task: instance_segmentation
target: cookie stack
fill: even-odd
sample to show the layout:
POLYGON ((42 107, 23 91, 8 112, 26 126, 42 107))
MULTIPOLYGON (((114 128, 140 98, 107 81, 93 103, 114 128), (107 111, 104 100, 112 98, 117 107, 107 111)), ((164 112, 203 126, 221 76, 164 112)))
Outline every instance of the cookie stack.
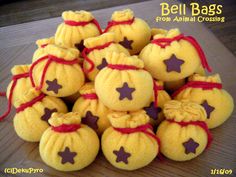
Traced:
POLYGON ((205 76, 205 68, 208 72, 212 71, 201 47, 194 37, 182 34, 178 29, 167 30, 156 28, 152 28, 142 19, 135 16, 132 10, 126 9, 113 13, 104 31, 90 11, 67 11, 62 13, 63 22, 59 25, 54 36, 36 41, 38 47, 33 56, 31 64, 14 66, 12 70, 12 80, 7 88, 8 108, 5 114, 0 117, 1 121, 10 113, 12 104, 16 109, 16 114, 13 120, 15 130, 18 136, 27 142, 39 142, 40 156, 46 164, 60 171, 75 171, 86 167, 94 161, 99 151, 100 145, 105 158, 115 167, 125 170, 133 170, 144 167, 150 163, 161 153, 167 158, 177 161, 185 161, 195 158, 208 148, 212 140, 209 128, 215 128, 223 124, 231 115, 234 105, 233 100, 229 93, 222 88, 222 84, 219 74, 205 76))

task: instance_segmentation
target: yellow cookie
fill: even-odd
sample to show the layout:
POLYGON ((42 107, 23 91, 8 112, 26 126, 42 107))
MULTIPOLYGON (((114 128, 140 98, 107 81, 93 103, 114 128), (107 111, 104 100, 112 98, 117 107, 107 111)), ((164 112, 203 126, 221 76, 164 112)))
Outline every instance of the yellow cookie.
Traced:
POLYGON ((130 113, 122 112, 116 112, 108 115, 109 119, 111 123, 112 127, 109 128, 103 133, 101 142, 102 146, 102 150, 107 160, 114 166, 121 169, 128 170, 134 170, 145 166, 152 162, 152 161, 157 155, 159 151, 159 140, 152 131, 152 127, 149 123, 149 118, 143 110, 135 112, 130 113))
POLYGON ((159 126, 157 131, 157 135, 160 139, 161 143, 161 153, 170 159, 177 161, 185 161, 190 160, 196 157, 201 154, 204 150, 210 143, 212 139, 207 126, 205 122, 206 118, 206 113, 203 107, 196 103, 185 100, 181 101, 172 100, 168 102, 164 105, 164 113, 166 120, 162 121, 162 122, 159 126))
POLYGON ((115 34, 115 41, 125 47, 132 55, 137 54, 141 51, 144 46, 147 45, 150 40, 151 36, 151 30, 147 23, 143 20, 139 18, 135 17, 133 11, 129 9, 124 9, 126 10, 116 11, 112 14, 111 20, 112 21, 108 22, 108 26, 106 27, 105 32, 114 32, 115 34))
POLYGON ((51 126, 45 131, 41 139, 39 146, 40 155, 42 159, 45 163, 51 167, 61 171, 75 171, 83 169, 94 161, 98 153, 99 149, 99 139, 96 133, 92 129, 85 125, 81 124, 81 118, 78 113, 71 113, 64 114, 54 113, 49 120, 51 126))

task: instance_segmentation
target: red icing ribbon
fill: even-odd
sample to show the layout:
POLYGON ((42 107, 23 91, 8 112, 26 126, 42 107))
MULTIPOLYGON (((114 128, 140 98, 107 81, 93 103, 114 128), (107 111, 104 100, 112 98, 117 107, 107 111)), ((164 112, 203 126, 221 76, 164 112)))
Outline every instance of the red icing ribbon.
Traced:
POLYGON ((39 47, 44 48, 49 44, 43 44, 39 47))
POLYGON ((171 123, 175 123, 181 126, 182 127, 190 125, 198 126, 200 127, 206 132, 208 141, 207 144, 206 148, 209 148, 210 145, 213 139, 213 138, 208 128, 207 124, 203 121, 198 121, 182 122, 175 122, 177 121, 167 119, 167 121, 171 123))
POLYGON ((63 124, 59 126, 52 126, 51 129, 56 132, 63 133, 73 132, 82 127, 81 126, 80 124, 72 124, 66 125, 68 124, 63 124))
POLYGON ((163 90, 164 89, 163 86, 157 85, 158 84, 154 81, 156 80, 153 80, 153 84, 154 96, 154 104, 157 108, 158 106, 158 92, 159 90, 163 90))
POLYGON ((78 22, 70 20, 64 20, 64 23, 70 26, 85 26, 91 23, 93 23, 98 29, 100 33, 101 34, 102 34, 102 30, 97 20, 95 19, 90 20, 92 21, 84 21, 78 22))
POLYGON ((40 58, 33 63, 32 64, 30 68, 29 74, 32 85, 32 86, 36 88, 36 90, 40 90, 42 89, 45 78, 46 73, 49 66, 52 62, 55 62, 60 64, 69 65, 73 65, 79 63, 79 61, 80 60, 76 59, 69 61, 67 61, 62 58, 58 58, 58 57, 51 55, 47 55, 45 56, 44 56, 40 58), (40 82, 39 86, 36 86, 34 81, 33 78, 33 70, 35 66, 39 63, 43 62, 44 60, 48 60, 47 61, 43 69, 42 76, 41 74, 40 82))
POLYGON ((18 79, 25 78, 29 77, 29 73, 23 73, 21 74, 15 75, 12 77, 12 81, 13 81, 10 89, 8 103, 7 110, 4 114, 0 116, 0 121, 1 121, 11 112, 12 102, 12 98, 14 89, 17 83, 18 79))
POLYGON ((202 88, 204 90, 211 90, 215 88, 220 89, 222 89, 222 84, 220 83, 207 82, 203 81, 189 81, 188 83, 181 87, 172 94, 172 97, 174 97, 178 95, 179 93, 188 88, 202 88))
POLYGON ((103 33, 104 33, 108 32, 109 28, 110 28, 117 25, 130 25, 134 22, 135 18, 134 16, 132 19, 125 21, 115 21, 113 20, 108 22, 107 26, 103 33))
POLYGON ((148 129, 153 130, 153 127, 149 124, 144 124, 146 125, 142 125, 135 128, 117 128, 113 127, 114 129, 115 130, 123 134, 139 133, 140 132, 145 134, 149 136, 155 140, 156 140, 156 141, 158 144, 158 153, 159 151, 159 150, 161 143, 159 138, 154 134, 148 131, 148 129))
POLYGON ((151 43, 155 44, 161 47, 161 48, 165 48, 165 47, 170 45, 173 41, 185 40, 192 44, 197 51, 197 52, 199 56, 203 67, 209 71, 210 73, 212 70, 208 64, 206 57, 201 47, 197 41, 196 40, 196 39, 191 36, 185 36, 182 34, 179 35, 172 38, 160 38, 152 40, 151 43))
POLYGON ((95 65, 94 63, 87 55, 91 52, 95 50, 101 50, 105 48, 110 46, 110 45, 114 43, 114 41, 110 41, 112 42, 108 42, 102 45, 97 46, 92 48, 84 48, 82 52, 82 55, 85 60, 91 65, 89 69, 87 69, 89 70, 85 69, 85 66, 83 69, 85 73, 89 73, 90 72, 94 69, 95 65))
POLYGON ((17 114, 18 113, 25 110, 27 108, 32 106, 36 103, 42 100, 46 95, 42 93, 41 94, 30 101, 22 104, 17 108, 16 109, 17 114))
POLYGON ((91 100, 95 99, 98 99, 97 95, 95 94, 97 93, 91 93, 89 94, 81 94, 81 96, 85 99, 93 99, 91 100))
POLYGON ((139 68, 135 66, 131 65, 117 64, 108 64, 107 67, 111 69, 122 70, 139 70, 139 68))

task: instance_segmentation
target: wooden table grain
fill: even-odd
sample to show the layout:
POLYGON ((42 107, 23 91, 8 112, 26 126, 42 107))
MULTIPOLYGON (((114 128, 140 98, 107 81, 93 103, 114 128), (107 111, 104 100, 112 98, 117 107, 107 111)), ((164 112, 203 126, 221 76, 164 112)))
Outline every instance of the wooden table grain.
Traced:
MULTIPOLYGON (((236 176, 236 124, 236 115, 234 111, 230 119, 220 127, 212 130, 214 140, 210 148, 198 157, 188 162, 176 162, 166 159, 163 162, 156 159, 149 165, 141 169, 130 172, 117 169, 108 163, 100 151, 99 154, 94 162, 89 166, 81 171, 71 172, 60 172, 45 165, 42 161, 39 155, 38 143, 29 143, 25 142, 18 137, 14 131, 12 123, 12 119, 15 113, 14 111, 2 122, 0 122, 0 176, 12 176, 3 172, 5 168, 17 167, 18 168, 42 168, 44 172, 31 175, 23 174, 17 174, 13 176, 58 176, 62 177, 85 176, 94 176, 98 177, 107 176, 111 177, 130 176, 135 176, 139 177, 148 176, 161 176, 165 177, 180 176, 186 177, 197 176, 211 176, 211 169, 232 169, 234 173, 230 176, 236 176)), ((168 29, 176 27, 180 28, 185 34, 190 34, 196 37, 202 46, 205 52, 210 64, 214 69, 214 73, 220 73, 223 81, 224 88, 230 92, 235 100, 236 96, 236 86, 235 82, 236 74, 236 59, 232 53, 203 25, 198 23, 155 23, 155 17, 160 14, 160 1, 156 0, 129 5, 115 7, 101 10, 93 11, 94 14, 104 28, 111 15, 114 10, 126 8, 130 8, 135 11, 136 16, 141 17, 147 21, 151 26, 160 27, 168 29)), ((5 89, 11 77, 10 70, 15 64, 25 64, 30 63, 33 53, 36 48, 34 43, 36 39, 50 36, 54 34, 57 26, 61 22, 61 18, 54 18, 49 19, 0 28, 0 90, 5 89)), ((0 112, 2 113, 6 108, 6 100, 1 98, 0 101, 0 112)))

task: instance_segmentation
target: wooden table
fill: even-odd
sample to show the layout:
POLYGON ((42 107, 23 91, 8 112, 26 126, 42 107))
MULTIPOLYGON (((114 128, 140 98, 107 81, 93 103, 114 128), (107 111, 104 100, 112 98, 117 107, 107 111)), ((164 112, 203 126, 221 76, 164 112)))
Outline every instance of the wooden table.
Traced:
MULTIPOLYGON (((3 173, 4 168, 14 167, 21 168, 43 168, 44 172, 35 174, 32 176, 94 176, 98 177, 103 176, 135 176, 139 177, 146 176, 164 176, 168 177, 173 176, 210 176, 211 169, 231 169, 235 172, 231 176, 236 176, 236 133, 235 135, 236 116, 235 111, 227 122, 220 127, 211 131, 214 137, 213 145, 201 155, 195 159, 188 162, 176 162, 166 159, 161 162, 156 159, 146 167, 132 172, 123 171, 115 168, 107 162, 101 152, 90 166, 80 171, 65 173, 57 171, 45 165, 42 161, 39 155, 38 143, 28 143, 18 138, 13 129, 12 120, 14 115, 14 111, 0 124, 0 176, 9 176, 3 173)), ((155 17, 160 14, 160 1, 157 0, 112 8, 94 11, 94 14, 104 28, 107 20, 110 18, 112 12, 117 9, 130 8, 134 10, 136 16, 144 18, 150 25, 169 29, 175 27, 180 28, 184 33, 192 35, 196 37, 202 46, 208 58, 210 65, 213 67, 215 72, 220 73, 224 84, 224 88, 230 92, 236 98, 236 85, 234 81, 236 77, 236 59, 203 24, 195 23, 155 23, 155 17)), ((36 39, 47 37, 53 35, 56 29, 57 25, 61 22, 61 18, 54 18, 49 19, 0 28, 0 88, 5 89, 11 77, 10 70, 14 65, 30 63, 32 55, 36 47, 34 43, 36 39)), ((6 100, 1 98, 0 101, 1 106, 0 111, 3 112, 6 107, 6 100)), ((17 174, 16 176, 31 176, 24 174, 17 174)))

